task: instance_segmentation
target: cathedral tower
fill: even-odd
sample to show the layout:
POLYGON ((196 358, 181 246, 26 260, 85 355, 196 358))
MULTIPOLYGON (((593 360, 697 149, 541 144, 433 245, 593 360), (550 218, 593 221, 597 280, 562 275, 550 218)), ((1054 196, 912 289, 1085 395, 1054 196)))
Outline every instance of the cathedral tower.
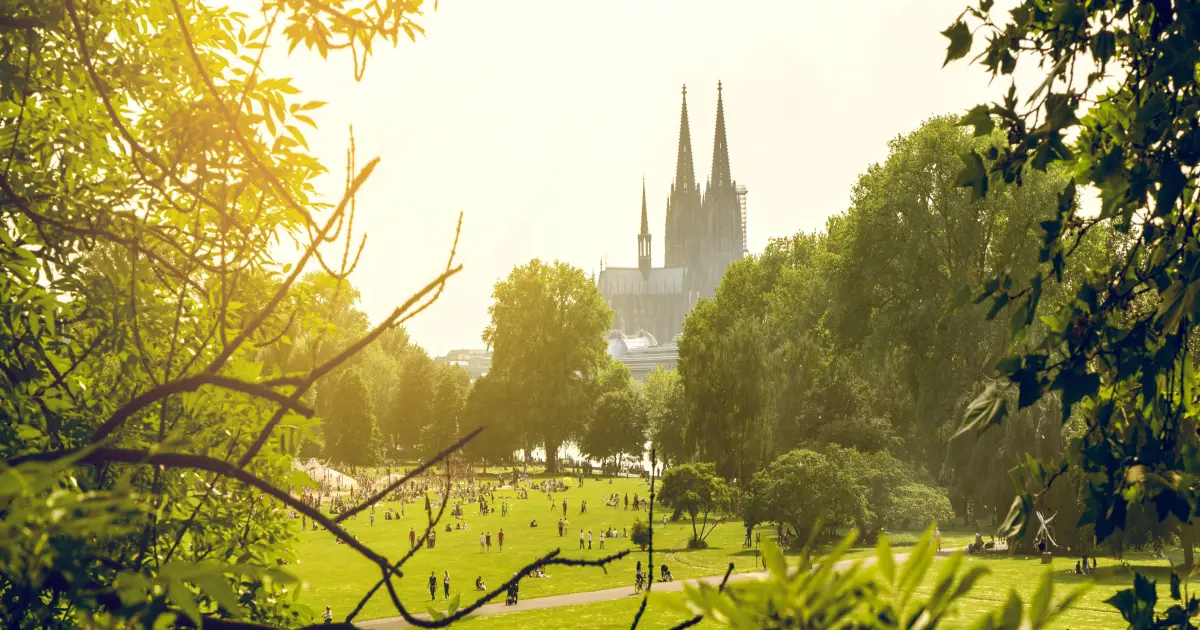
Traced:
POLYGON ((711 173, 704 195, 701 214, 705 217, 708 228, 706 253, 707 263, 703 271, 703 293, 710 296, 714 294, 726 268, 733 262, 742 257, 743 245, 741 207, 737 185, 731 176, 723 102, 722 85, 718 81, 718 98, 711 173))
POLYGON ((696 247, 694 225, 700 213, 701 195, 695 177, 690 135, 686 97, 686 87, 684 85, 675 179, 672 186, 666 212, 665 249, 665 267, 688 267, 693 260, 696 247))
POLYGON ((651 252, 651 236, 648 226, 647 206, 646 199, 645 182, 643 178, 643 184, 641 210, 641 219, 640 232, 638 236, 638 267, 644 279, 648 279, 652 265, 651 252))

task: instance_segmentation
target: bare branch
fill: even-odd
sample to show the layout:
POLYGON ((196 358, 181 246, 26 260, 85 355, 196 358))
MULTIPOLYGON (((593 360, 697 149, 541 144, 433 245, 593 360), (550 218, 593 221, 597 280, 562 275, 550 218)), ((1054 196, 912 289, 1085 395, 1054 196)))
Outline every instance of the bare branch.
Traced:
POLYGON ((383 499, 391 492, 435 465, 457 451, 483 431, 485 427, 479 427, 464 437, 434 456, 428 461, 389 485, 382 490, 358 505, 340 514, 334 521, 340 522, 366 509, 371 505, 383 499))
POLYGON ((209 471, 225 477, 236 479, 249 486, 256 488, 309 517, 324 527, 349 546, 376 564, 390 571, 390 562, 361 543, 318 510, 307 505, 287 492, 280 490, 261 478, 227 462, 206 456, 187 453, 156 453, 144 450, 98 447, 90 447, 85 449, 70 449, 29 454, 8 458, 5 463, 11 467, 30 461, 47 462, 66 457, 78 456, 77 462, 98 465, 113 463, 140 464, 209 471))
MULTIPOLYGON (((461 271, 461 265, 439 276, 410 298, 390 316, 360 340, 309 373, 290 399, 298 400, 314 382, 359 352, 394 325, 396 319, 416 302, 442 284, 451 276, 461 271)), ((239 466, 244 466, 252 459, 267 440, 275 427, 282 419, 284 410, 280 409, 268 422, 239 462, 239 466)))
POLYGON ((194 391, 206 385, 211 385, 271 400, 285 408, 309 417, 315 413, 292 396, 287 396, 260 384, 252 383, 229 377, 207 374, 200 374, 167 383, 136 397, 111 415, 93 434, 88 442, 95 444, 110 434, 133 414, 157 401, 178 393, 194 391))
MULTIPOLYGON (((312 257, 319 239, 307 248, 295 264, 291 273, 252 322, 242 329, 239 333, 206 368, 206 372, 213 373, 218 370, 246 340, 275 310, 299 277, 308 261, 312 257)), ((370 175, 379 162, 379 158, 373 158, 355 179, 351 187, 343 197, 319 233, 321 235, 328 233, 345 209, 347 204, 370 175)))

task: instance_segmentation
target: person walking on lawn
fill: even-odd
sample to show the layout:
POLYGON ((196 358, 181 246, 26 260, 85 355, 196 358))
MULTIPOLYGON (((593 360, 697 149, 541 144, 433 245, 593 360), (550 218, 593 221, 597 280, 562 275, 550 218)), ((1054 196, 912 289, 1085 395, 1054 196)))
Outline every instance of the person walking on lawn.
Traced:
POLYGON ((498 544, 499 550, 501 553, 503 549, 504 535, 503 529, 501 528, 498 533, 497 540, 498 538, 498 544))
POLYGON ((584 534, 584 530, 580 529, 579 540, 579 547, 581 550, 584 549, 585 539, 584 534))
POLYGON ((435 572, 432 570, 428 581, 429 589, 431 596, 431 601, 436 600, 436 594, 437 580, 435 572))
POLYGON ((447 569, 444 574, 443 582, 444 590, 444 599, 448 599, 449 594, 450 590, 450 577, 447 569))

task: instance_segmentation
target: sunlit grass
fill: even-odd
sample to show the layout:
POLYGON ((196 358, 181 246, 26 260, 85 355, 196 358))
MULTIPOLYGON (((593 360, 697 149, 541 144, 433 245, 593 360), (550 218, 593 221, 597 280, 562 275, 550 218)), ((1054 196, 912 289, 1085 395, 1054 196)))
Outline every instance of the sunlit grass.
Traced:
MULTIPOLYGON (((612 493, 647 495, 647 484, 639 479, 624 478, 613 480, 588 480, 583 487, 555 494, 557 510, 552 513, 545 495, 532 491, 528 500, 517 500, 515 491, 498 492, 495 499, 513 504, 511 516, 478 516, 474 503, 463 506, 470 531, 439 531, 436 548, 421 550, 404 568, 404 577, 396 582, 397 592, 409 608, 422 613, 429 602, 428 579, 432 570, 438 579, 437 606, 445 608, 441 586, 443 571, 449 570, 452 580, 451 596, 461 592, 463 602, 472 601, 477 594, 473 589, 475 577, 482 576, 489 587, 494 587, 536 557, 560 547, 566 557, 596 558, 628 548, 638 552, 611 564, 606 572, 598 568, 548 567, 549 579, 525 579, 521 586, 522 599, 619 587, 632 587, 637 561, 647 562, 646 554, 631 545, 628 538, 606 541, 606 549, 600 551, 598 534, 603 527, 628 528, 636 516, 645 520, 648 514, 603 507, 603 498, 612 493), (568 499, 570 532, 560 539, 556 527, 563 497, 568 499), (579 528, 593 531, 593 549, 578 550, 579 528), (480 553, 479 533, 488 531, 493 532, 493 551, 480 553), (498 549, 496 535, 502 527, 507 537, 503 552, 498 549), (578 515, 579 501, 588 500, 588 514, 578 515), (538 528, 528 526, 536 518, 538 528)), ((377 568, 324 531, 303 531, 298 549, 299 564, 288 567, 306 583, 300 599, 318 613, 328 605, 338 617, 347 613, 381 576, 377 568)), ((708 538, 708 549, 688 550, 685 545, 692 532, 687 518, 663 527, 660 519, 655 530, 655 567, 666 562, 677 579, 722 574, 732 561, 737 573, 760 571, 762 566, 754 550, 741 547, 745 529, 736 521, 719 525, 708 538)), ((378 505, 375 524, 370 527, 365 512, 347 522, 346 527, 364 543, 390 558, 397 558, 407 551, 409 528, 421 533, 425 520, 423 504, 408 504, 403 521, 383 521, 383 512, 395 502, 378 505)), ((365 608, 359 619, 393 616, 397 613, 382 588, 365 608)), ((945 532, 945 547, 965 546, 970 534, 945 532)), ((897 553, 906 553, 904 542, 917 536, 905 532, 894 536, 898 543, 897 553)), ((873 554, 872 547, 859 547, 847 554, 851 558, 873 554)), ((755 529, 765 539, 775 537, 775 528, 764 526, 755 529)))

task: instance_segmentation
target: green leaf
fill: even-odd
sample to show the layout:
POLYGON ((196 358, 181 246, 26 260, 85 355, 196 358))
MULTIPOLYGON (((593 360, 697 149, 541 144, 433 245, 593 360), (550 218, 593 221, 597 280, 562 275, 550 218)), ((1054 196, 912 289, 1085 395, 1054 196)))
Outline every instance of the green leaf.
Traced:
POLYGON ((1157 596, 1155 582, 1152 582, 1140 573, 1135 573, 1134 586, 1134 591, 1138 600, 1147 604, 1148 608, 1152 609, 1157 601, 1157 596))
POLYGON ((1168 157, 1159 167, 1159 188, 1156 198, 1154 216, 1163 217, 1170 213, 1186 184, 1187 180, 1178 162, 1168 157))
POLYGON ((958 124, 961 126, 974 125, 974 137, 985 136, 991 133, 995 127, 995 123, 991 117, 989 108, 985 105, 977 105, 961 118, 958 124))
POLYGON ((197 626, 199 626, 201 615, 193 593, 180 579, 167 579, 167 588, 172 602, 181 609, 182 613, 197 626))
POLYGON ((236 618, 241 616, 240 606, 237 597, 225 576, 217 571, 203 573, 195 576, 191 579, 203 592, 236 618))
POLYGON ((1045 619, 1048 614, 1053 592, 1053 582, 1051 572, 1048 568, 1042 575, 1038 588, 1031 601, 1030 615, 1035 628, 1043 624, 1045 619))
POLYGON ((877 562, 880 572, 889 583, 894 583, 895 573, 895 564, 889 544, 888 544, 886 535, 880 536, 877 545, 877 562))
POLYGON ((779 577, 786 576, 787 572, 786 561, 784 555, 778 546, 774 543, 770 541, 765 541, 762 546, 762 557, 764 565, 772 575, 779 577))
POLYGON ((968 25, 961 20, 958 20, 941 34, 950 40, 947 51, 947 55, 943 65, 943 67, 952 61, 963 57, 969 52, 972 42, 972 35, 968 25))
POLYGON ((972 188, 976 198, 981 198, 986 195, 988 188, 988 175, 981 156, 974 151, 960 156, 965 166, 958 175, 955 182, 956 187, 972 188))
POLYGON ((448 606, 447 615, 450 616, 454 615, 460 607, 460 603, 461 593, 454 596, 450 601, 448 606))
POLYGON ((1020 628, 1022 617, 1022 601, 1015 591, 1010 591, 1002 612, 1002 627, 1009 628, 1020 628))
POLYGON ((1001 421, 1007 412, 1006 401, 1002 396, 999 388, 994 384, 989 384, 985 390, 974 400, 968 406, 965 412, 963 424, 955 434, 956 437, 972 430, 982 430, 1001 421))
POLYGON ((1009 378, 1018 385, 1019 391, 1018 409, 1024 409, 1034 404, 1041 398, 1043 391, 1041 381, 1037 378, 1037 374, 1032 370, 1019 370, 1009 378))
POLYGON ((1094 34, 1090 43, 1092 55, 1099 63, 1105 63, 1112 57, 1115 52, 1115 37, 1114 33, 1108 30, 1102 30, 1094 34))
POLYGON ((1086 398, 1094 396, 1098 391, 1100 379, 1098 374, 1082 372, 1086 368, 1081 367, 1076 370, 1066 370, 1060 371, 1051 388, 1062 390, 1063 415, 1064 419, 1069 417, 1070 411, 1074 404, 1086 398))
POLYGON ((438 621, 445 619, 447 615, 439 610, 435 609, 430 605, 426 605, 427 612, 433 620, 438 621))

